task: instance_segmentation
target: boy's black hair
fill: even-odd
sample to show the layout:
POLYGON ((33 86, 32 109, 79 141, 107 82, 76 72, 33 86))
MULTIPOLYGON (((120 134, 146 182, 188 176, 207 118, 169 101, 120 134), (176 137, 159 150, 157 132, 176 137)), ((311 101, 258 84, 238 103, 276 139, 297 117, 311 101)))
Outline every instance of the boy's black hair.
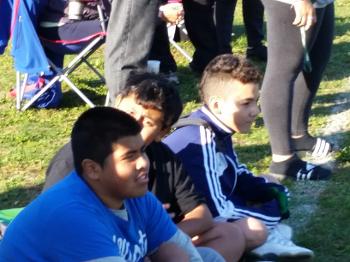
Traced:
POLYGON ((95 107, 84 112, 76 121, 72 130, 71 137, 72 149, 75 169, 78 174, 82 176, 82 166, 81 164, 84 159, 90 159, 98 163, 103 166, 105 160, 113 151, 113 144, 117 142, 120 139, 127 136, 134 136, 140 133, 141 128, 134 118, 126 113, 111 107, 95 107))
MULTIPOLYGON (((262 76, 259 69, 255 66, 248 60, 243 57, 230 54, 224 54, 216 57, 207 65, 203 73, 199 87, 199 91, 202 102, 207 103, 210 96, 215 94, 219 96, 221 91, 227 92, 224 87, 226 84, 236 80, 244 84, 251 83, 260 84, 261 82, 262 76)), ((227 93, 222 93, 223 96, 227 95, 227 93)), ((234 88, 233 90, 229 92, 234 92, 234 88)))
POLYGON ((121 90, 119 94, 124 98, 130 95, 135 95, 137 102, 141 105, 147 108, 157 109, 163 113, 164 117, 163 124, 163 128, 168 128, 177 121, 182 112, 183 107, 181 99, 176 87, 167 80, 163 75, 159 74, 159 75, 151 73, 137 73, 135 72, 130 75, 125 88, 121 90))

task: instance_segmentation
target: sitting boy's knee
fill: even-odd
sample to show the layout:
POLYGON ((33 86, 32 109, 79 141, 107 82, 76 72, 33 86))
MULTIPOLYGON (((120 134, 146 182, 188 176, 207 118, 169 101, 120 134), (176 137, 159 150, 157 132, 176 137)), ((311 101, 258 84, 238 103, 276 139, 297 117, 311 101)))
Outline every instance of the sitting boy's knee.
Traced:
POLYGON ((220 222, 219 223, 215 223, 215 229, 221 237, 223 239, 230 242, 228 243, 230 243, 233 238, 238 242, 238 240, 244 239, 244 235, 240 227, 234 223, 230 223, 220 222))
POLYGON ((251 249, 256 247, 262 244, 266 241, 267 237, 268 231, 266 227, 260 220, 250 217, 248 218, 241 219, 235 222, 240 228, 242 231, 245 237, 246 241, 246 247, 247 249, 251 249))

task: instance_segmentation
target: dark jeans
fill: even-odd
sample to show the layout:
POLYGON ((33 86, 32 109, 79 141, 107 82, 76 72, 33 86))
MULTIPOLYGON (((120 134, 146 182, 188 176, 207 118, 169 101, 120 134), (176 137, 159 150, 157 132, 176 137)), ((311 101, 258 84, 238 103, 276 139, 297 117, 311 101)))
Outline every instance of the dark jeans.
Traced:
MULTIPOLYGON (((218 41, 219 43, 220 53, 232 53, 231 43, 232 27, 237 0, 215 0, 215 18, 217 34, 218 41)), ((243 0, 243 16, 245 29, 247 37, 248 47, 256 47, 261 45, 264 38, 263 27, 264 8, 260 0, 243 0)))
POLYGON ((39 28, 39 34, 42 39, 44 49, 47 56, 57 67, 62 68, 63 66, 64 54, 74 54, 78 53, 86 47, 90 42, 89 36, 93 36, 98 33, 102 31, 100 21, 98 20, 89 20, 87 21, 80 21, 72 23, 68 23, 64 25, 59 27, 39 28), (52 41, 65 41, 65 43, 54 42, 52 41), (45 39, 50 40, 45 42, 45 39))
POLYGON ((176 62, 173 57, 170 51, 170 46, 167 28, 167 26, 165 22, 159 19, 155 32, 152 46, 149 57, 150 60, 157 60, 161 61, 160 68, 160 72, 165 73, 173 72, 177 71, 177 67, 176 62))
POLYGON ((186 28, 188 32, 189 38, 194 46, 195 47, 195 51, 193 56, 193 60, 190 65, 194 70, 199 72, 203 71, 205 67, 213 58, 219 54, 219 49, 216 32, 215 26, 213 18, 213 5, 214 1, 210 0, 184 0, 183 3, 185 14, 185 22, 186 28))
MULTIPOLYGON (((219 54, 232 52, 231 41, 232 28, 234 12, 237 0, 187 0, 183 1, 185 13, 185 24, 191 41, 195 47, 195 51, 191 65, 192 68, 198 71, 202 71, 208 63, 212 59, 219 54)), ((264 39, 263 28, 263 15, 264 9, 260 0, 243 0, 243 13, 248 43, 248 47, 254 47, 262 45, 262 40, 264 39)))

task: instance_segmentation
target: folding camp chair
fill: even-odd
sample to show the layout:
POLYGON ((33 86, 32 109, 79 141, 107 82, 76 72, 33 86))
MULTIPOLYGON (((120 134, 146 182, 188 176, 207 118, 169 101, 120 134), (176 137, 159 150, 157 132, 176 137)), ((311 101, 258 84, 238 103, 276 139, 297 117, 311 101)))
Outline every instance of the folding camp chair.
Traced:
MULTIPOLYGON (((80 64, 85 63, 104 83, 105 80, 101 73, 98 72, 87 60, 105 41, 106 32, 105 21, 101 7, 98 5, 98 10, 101 27, 101 31, 92 36, 88 45, 79 53, 75 57, 67 66, 62 69, 59 68, 47 58, 43 50, 42 43, 37 35, 35 25, 33 21, 37 8, 33 0, 15 0, 15 3, 18 2, 18 7, 15 4, 13 9, 18 8, 17 12, 15 10, 14 14, 18 13, 18 16, 14 15, 13 18, 14 30, 13 34, 21 33, 24 27, 30 27, 32 38, 26 41, 33 41, 28 45, 34 46, 41 51, 39 53, 30 51, 26 56, 32 54, 30 59, 35 60, 23 65, 21 59, 23 55, 22 45, 16 48, 12 53, 15 59, 15 67, 17 71, 16 78, 16 108, 23 111, 27 109, 37 101, 42 94, 43 94, 57 82, 64 82, 84 101, 91 107, 95 106, 68 77, 80 64), (39 92, 34 95, 29 101, 22 105, 23 97, 29 74, 39 72, 48 72, 50 68, 53 73, 53 76, 51 80, 41 88, 39 92)), ((13 46, 16 47, 16 41, 14 37, 13 42, 13 46)), ((29 37, 27 33, 25 37, 29 37)))

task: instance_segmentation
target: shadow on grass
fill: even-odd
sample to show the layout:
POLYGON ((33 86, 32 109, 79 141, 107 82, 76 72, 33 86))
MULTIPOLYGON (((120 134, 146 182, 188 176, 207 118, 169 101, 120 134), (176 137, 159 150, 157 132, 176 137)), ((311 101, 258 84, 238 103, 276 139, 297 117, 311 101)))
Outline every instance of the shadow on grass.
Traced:
POLYGON ((350 109, 350 94, 347 92, 339 92, 341 93, 329 94, 319 95, 315 98, 314 103, 314 104, 318 103, 318 105, 313 108, 312 111, 312 115, 317 116, 325 116, 333 114, 337 114, 346 111, 350 109), (337 110, 333 112, 332 111, 335 106, 337 110), (328 104, 331 103, 331 105, 326 105, 324 104, 328 104))
POLYGON ((105 82, 100 79, 81 79, 80 78, 79 83, 85 86, 89 86, 91 88, 96 88, 105 87, 105 82))
POLYGON ((267 163, 261 160, 271 155, 270 145, 267 142, 266 144, 254 145, 239 145, 235 144, 234 147, 237 154, 240 162, 248 166, 248 169, 260 170, 264 170, 266 167, 267 163))
MULTIPOLYGON (((73 90, 69 89, 69 90, 63 93, 63 97, 61 107, 66 108, 72 108, 86 105, 85 101, 82 100, 73 90)), ((96 91, 100 91, 96 89, 82 88, 80 88, 80 89, 84 95, 96 105, 104 105, 106 95, 96 91)))
POLYGON ((349 40, 347 41, 341 41, 343 42, 333 44, 332 53, 330 60, 326 68, 326 70, 324 74, 324 78, 328 80, 341 80, 345 78, 350 76, 350 67, 348 66, 350 62, 350 55, 349 40))
POLYGON ((4 192, 0 194, 0 209, 5 209, 18 207, 22 207, 26 205, 30 202, 41 192, 43 184, 40 184, 35 186, 29 187, 20 187, 14 188, 8 191, 4 192))
POLYGON ((335 17, 335 37, 339 36, 343 36, 349 32, 350 30, 350 23, 347 23, 348 20, 349 22, 349 18, 347 17, 335 17))

